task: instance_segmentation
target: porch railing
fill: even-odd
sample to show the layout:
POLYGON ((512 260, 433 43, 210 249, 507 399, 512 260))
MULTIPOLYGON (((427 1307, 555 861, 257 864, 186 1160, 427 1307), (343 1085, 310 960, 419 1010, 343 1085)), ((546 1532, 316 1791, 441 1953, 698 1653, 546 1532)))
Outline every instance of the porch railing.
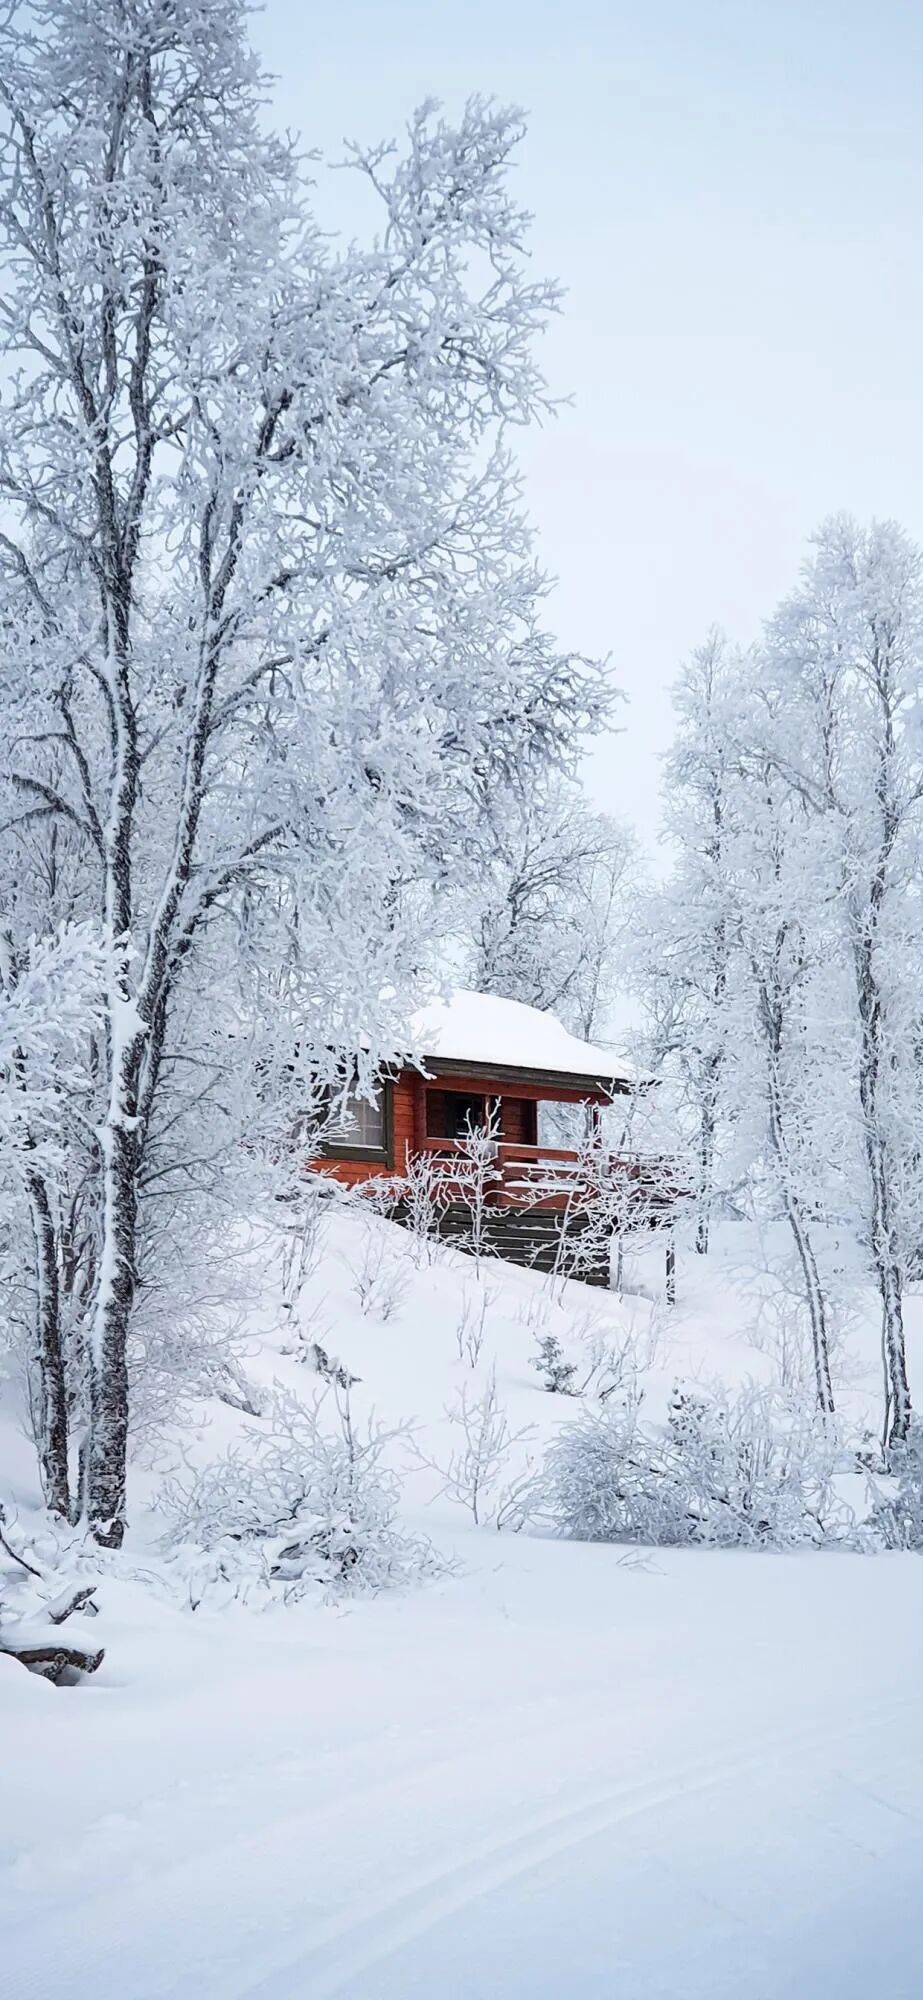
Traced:
POLYGON ((476 1177, 488 1202, 496 1206, 535 1207, 563 1209, 609 1197, 615 1214, 623 1197, 626 1210, 667 1210, 680 1195, 675 1168, 667 1156, 637 1153, 596 1153, 589 1159, 575 1150, 496 1143, 491 1158, 479 1164, 466 1155, 463 1143, 429 1138, 417 1149, 429 1157, 437 1173, 446 1199, 470 1200, 476 1177))

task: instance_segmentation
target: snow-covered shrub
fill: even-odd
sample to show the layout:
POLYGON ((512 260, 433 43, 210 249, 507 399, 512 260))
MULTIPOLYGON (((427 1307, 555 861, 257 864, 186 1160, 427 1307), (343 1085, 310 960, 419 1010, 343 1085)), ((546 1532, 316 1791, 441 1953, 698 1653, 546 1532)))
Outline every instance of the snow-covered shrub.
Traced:
POLYGON ((358 1262, 350 1266, 362 1315, 375 1317, 386 1323, 397 1314, 408 1286, 409 1273, 401 1259, 383 1245, 379 1231, 367 1230, 358 1262))
POLYGON ((637 1399, 606 1403, 601 1410, 588 1411, 560 1432, 547 1451, 540 1489, 540 1509, 563 1533, 579 1539, 671 1545, 702 1545, 784 1548, 846 1539, 851 1523, 846 1509, 837 1502, 833 1486, 837 1450, 818 1423, 795 1413, 770 1391, 748 1387, 733 1399, 687 1392, 675 1392, 665 1430, 642 1424, 637 1399))
POLYGON ((455 1334, 459 1360, 473 1370, 478 1366, 486 1333, 486 1317, 496 1295, 484 1288, 477 1303, 468 1292, 463 1295, 461 1311, 456 1325, 455 1334))
POLYGON ((434 1154, 426 1152, 408 1152, 403 1174, 377 1178, 361 1185, 356 1191, 357 1198, 386 1216, 398 1213, 410 1239, 410 1255, 416 1267, 432 1263, 439 1240, 439 1222, 446 1205, 448 1185, 442 1163, 434 1154))
POLYGON ((542 1387, 549 1393, 569 1395, 576 1395, 576 1365, 565 1357, 561 1343, 557 1336, 548 1330, 537 1337, 538 1353, 530 1359, 528 1366, 540 1374, 542 1387))
POLYGON ((534 1333, 539 1353, 530 1359, 529 1366, 539 1373, 543 1387, 547 1392, 577 1397, 593 1394, 602 1402, 618 1393, 633 1391, 638 1372, 634 1339, 629 1335, 615 1346, 595 1316, 586 1315, 566 1328, 572 1353, 566 1352, 560 1337, 547 1326, 537 1326, 534 1333))
POLYGON ((873 1536, 890 1549, 923 1550, 923 1423, 913 1421, 906 1443, 893 1446, 890 1457, 892 1477, 889 1490, 884 1491, 873 1485, 875 1500, 867 1525, 873 1536))
POLYGON ((213 1558, 202 1569, 210 1584, 229 1586, 242 1599, 264 1592, 290 1601, 306 1595, 358 1593, 406 1584, 437 1573, 441 1565, 427 1541, 406 1535, 397 1524, 402 1484, 387 1455, 400 1433, 370 1421, 361 1432, 354 1423, 347 1391, 333 1390, 306 1405, 277 1388, 268 1411, 269 1430, 247 1428, 241 1440, 184 1486, 172 1485, 161 1497, 172 1520, 166 1547, 176 1556, 213 1558))
POLYGON ((711 1400, 699 1393, 674 1392, 669 1417, 670 1437, 692 1489, 692 1511, 697 1528, 693 1538, 715 1543, 782 1547, 817 1543, 844 1534, 849 1516, 837 1503, 833 1483, 839 1456, 837 1444, 809 1406, 793 1404, 770 1389, 747 1386, 732 1400, 711 1400))
POLYGON ((468 1227, 458 1243, 474 1260, 476 1273, 480 1274, 481 1259, 496 1253, 491 1233, 491 1219, 495 1216, 502 1175, 499 1165, 500 1116, 499 1103, 492 1101, 482 1124, 475 1124, 468 1119, 454 1149, 452 1164, 453 1199, 463 1201, 468 1213, 468 1227))
POLYGON ((616 1395, 634 1393, 638 1374, 637 1355, 633 1339, 628 1335, 617 1346, 598 1333, 591 1333, 586 1340, 587 1367, 578 1391, 582 1395, 592 1393, 601 1403, 616 1395))
POLYGON ((282 1260, 282 1286, 285 1311, 291 1313, 296 1310, 305 1287, 318 1269, 323 1251, 324 1229, 330 1214, 329 1190, 319 1177, 307 1177, 308 1185, 299 1191, 297 1220, 289 1227, 284 1238, 282 1260))
POLYGON ((498 1397, 495 1370, 491 1369, 478 1394, 465 1385, 446 1415, 459 1440, 444 1466, 418 1452, 420 1462, 439 1474, 442 1492, 470 1512, 476 1526, 492 1520, 498 1525, 520 1527, 524 1515, 522 1502, 526 1483, 531 1484, 531 1468, 511 1482, 499 1483, 508 1470, 513 1450, 535 1434, 531 1425, 513 1433, 498 1397))

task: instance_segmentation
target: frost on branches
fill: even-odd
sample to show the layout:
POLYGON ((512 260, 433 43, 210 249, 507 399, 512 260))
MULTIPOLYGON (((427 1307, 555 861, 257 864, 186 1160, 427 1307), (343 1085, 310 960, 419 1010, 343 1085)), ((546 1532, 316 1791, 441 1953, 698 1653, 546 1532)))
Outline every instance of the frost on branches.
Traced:
POLYGON ((820 1423, 801 1411, 793 1411, 769 1391, 747 1388, 734 1401, 682 1389, 674 1392, 668 1426, 660 1433, 641 1422, 637 1399, 608 1403, 565 1427, 550 1446, 538 1491, 541 1510, 563 1534, 584 1540, 645 1543, 652 1546, 703 1544, 722 1547, 787 1548, 841 1541, 851 1532, 851 1521, 835 1495, 836 1450, 820 1423))
POLYGON ((279 1390, 263 1412, 260 1430, 250 1428, 224 1458, 204 1468, 187 1487, 168 1490, 162 1498, 172 1520, 166 1548, 187 1576, 193 1604, 215 1594, 249 1599, 266 1595, 290 1602, 309 1594, 356 1594, 413 1582, 438 1573, 442 1565, 427 1541, 406 1534, 397 1523, 401 1486, 388 1456, 400 1434, 371 1423, 361 1432, 354 1423, 347 1389, 336 1388, 307 1405, 279 1390))
POLYGON ((635 973, 648 1012, 651 1066, 675 1080, 678 1110, 686 1125, 698 1199, 696 1250, 707 1253, 717 1189, 717 1167, 726 1124, 724 1082, 728 1043, 728 993, 731 953, 724 885, 729 791, 733 781, 734 752, 728 729, 736 672, 734 655, 721 635, 713 632, 685 668, 674 692, 678 732, 668 765, 665 804, 666 825, 679 856, 673 877, 640 908, 635 973))
POLYGON ((576 787, 556 777, 542 785, 527 785, 524 796, 514 795, 506 823, 492 833, 484 867, 460 914, 468 985, 478 992, 494 993, 553 1013, 582 1038, 590 1040, 603 1028, 625 944, 629 891, 636 865, 632 831, 613 816, 590 811, 576 787))
POLYGON ((892 523, 862 531, 848 519, 835 519, 822 530, 801 588, 779 611, 770 631, 765 664, 780 707, 772 754, 814 831, 815 895, 835 905, 850 1063, 844 1075, 850 1111, 860 1139, 860 1170, 856 1178, 855 1218, 876 1280, 881 1306, 886 1409, 885 1442, 904 1442, 910 1429, 910 1402, 903 1320, 903 1290, 923 1242, 923 1192, 919 1167, 919 987, 923 948, 918 889, 923 823, 923 767, 920 690, 923 655, 923 564, 920 553, 892 523))
POLYGON ((918 888, 923 834, 923 759, 920 694, 923 665, 923 570, 920 553, 892 523, 863 528, 840 517, 822 526, 798 588, 775 614, 760 645, 743 655, 715 636, 691 664, 678 693, 680 728, 672 765, 671 831, 678 849, 677 869, 649 911, 638 982, 650 1005, 652 1058, 674 1093, 699 1160, 700 1247, 717 1201, 759 1220, 782 1216, 790 1229, 794 1276, 811 1342, 817 1408, 833 1415, 834 1278, 826 1245, 841 1234, 857 1246, 880 1300, 885 1398, 885 1447, 905 1441, 911 1418, 903 1316, 904 1288, 920 1271, 923 1224, 920 1037, 923 934, 918 888))
POLYGON ((556 301, 555 287, 525 276, 525 220, 510 196, 506 170, 522 130, 517 116, 473 102, 455 128, 424 108, 400 146, 349 155, 379 208, 374 247, 336 250, 312 214, 296 151, 263 129, 265 87, 245 41, 245 9, 231 0, 41 0, 0 30, 0 324, 5 362, 0 412, 0 670, 5 717, 3 870, 29 890, 15 905, 11 951, 101 914, 107 949, 104 1007, 82 1050, 91 1100, 65 1126, 47 1228, 80 1462, 49 1496, 113 1546, 123 1538, 132 1347, 214 1288, 195 1279, 192 1252, 251 1202, 337 1048, 361 1051, 361 1084, 396 1045, 446 880, 463 883, 504 811, 510 777, 570 763, 577 735, 606 708, 598 671, 549 643, 507 436, 547 402, 532 343, 556 301))
POLYGON ((17 949, 12 924, 0 932, 0 1229, 8 1247, 4 1260, 10 1323, 1 1330, 7 1341, 23 1318, 27 1325, 26 1376, 43 1492, 51 1509, 66 1514, 68 1497, 68 1395, 66 1357, 61 1331, 59 1259, 55 1225, 56 1186, 64 1161, 68 1120, 82 1115, 93 1097, 87 1052, 101 1017, 105 962, 98 927, 62 924, 43 938, 17 949), (31 1232, 34 1293, 11 1252, 26 1231, 31 1232))

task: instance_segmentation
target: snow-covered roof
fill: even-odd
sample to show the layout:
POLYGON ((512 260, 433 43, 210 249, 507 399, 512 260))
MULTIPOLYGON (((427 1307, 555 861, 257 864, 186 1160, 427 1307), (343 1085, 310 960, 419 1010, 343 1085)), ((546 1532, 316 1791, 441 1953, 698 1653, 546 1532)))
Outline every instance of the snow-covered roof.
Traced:
POLYGON ((425 1059, 471 1063, 480 1067, 519 1068, 532 1072, 546 1071, 601 1083, 635 1084, 637 1073, 607 1050, 574 1036, 551 1014, 512 1000, 461 989, 454 992, 449 999, 432 1001, 415 1013, 411 1025, 415 1051, 425 1059))

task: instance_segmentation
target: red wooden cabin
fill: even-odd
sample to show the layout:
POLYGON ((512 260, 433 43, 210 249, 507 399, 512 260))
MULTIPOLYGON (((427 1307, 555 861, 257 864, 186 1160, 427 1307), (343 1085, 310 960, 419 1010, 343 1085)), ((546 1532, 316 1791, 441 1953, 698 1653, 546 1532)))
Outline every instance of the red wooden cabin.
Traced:
MULTIPOLYGON (((411 1026, 416 1058, 383 1079, 375 1104, 353 1096, 336 1131, 329 1131, 313 1168, 349 1187, 382 1176, 403 1176, 411 1155, 430 1155, 443 1183, 446 1233, 464 1235, 464 1175, 458 1164, 466 1131, 490 1125, 496 1140, 491 1163, 489 1199, 499 1224, 497 1250, 514 1260, 547 1265, 551 1245, 561 1234, 553 1219, 566 1213, 575 1229, 590 1197, 585 1146, 560 1143, 560 1133, 549 1129, 562 1114, 552 1107, 575 1107, 577 1125, 598 1124, 604 1107, 642 1087, 643 1081, 610 1052, 574 1037, 553 1016, 509 1000, 462 991, 421 1011, 411 1026)), ((616 1152, 597 1156, 593 1170, 616 1179, 648 1223, 665 1211, 663 1163, 616 1152)), ((608 1281, 608 1269, 595 1272, 596 1282, 608 1281)))

